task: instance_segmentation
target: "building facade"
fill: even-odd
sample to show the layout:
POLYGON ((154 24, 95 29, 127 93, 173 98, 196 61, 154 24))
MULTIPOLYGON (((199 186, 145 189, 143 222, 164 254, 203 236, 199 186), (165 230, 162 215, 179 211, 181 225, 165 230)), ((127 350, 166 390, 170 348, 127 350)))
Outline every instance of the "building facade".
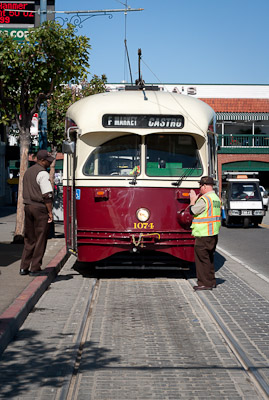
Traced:
MULTIPOLYGON (((164 84, 159 86, 161 90, 183 94, 198 98, 212 107, 216 113, 216 131, 218 135, 218 168, 220 191, 227 172, 257 172, 262 185, 268 190, 269 188, 269 85, 244 85, 192 84, 164 84)), ((124 90, 124 84, 107 84, 107 90, 124 90)))

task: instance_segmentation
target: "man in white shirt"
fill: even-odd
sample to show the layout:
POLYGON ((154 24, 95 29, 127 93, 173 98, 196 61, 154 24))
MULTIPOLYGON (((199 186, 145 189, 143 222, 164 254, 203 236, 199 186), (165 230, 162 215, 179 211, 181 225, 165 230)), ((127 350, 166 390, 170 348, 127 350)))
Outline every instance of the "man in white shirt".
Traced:
POLYGON ((26 172, 23 179, 23 198, 25 206, 25 225, 24 248, 20 268, 20 274, 23 275, 38 276, 41 272, 42 261, 46 248, 49 226, 49 225, 53 220, 52 210, 53 206, 53 190, 49 179, 49 175, 47 169, 51 164, 54 159, 46 150, 40 150, 37 154, 37 160, 36 164, 29 168, 26 172))

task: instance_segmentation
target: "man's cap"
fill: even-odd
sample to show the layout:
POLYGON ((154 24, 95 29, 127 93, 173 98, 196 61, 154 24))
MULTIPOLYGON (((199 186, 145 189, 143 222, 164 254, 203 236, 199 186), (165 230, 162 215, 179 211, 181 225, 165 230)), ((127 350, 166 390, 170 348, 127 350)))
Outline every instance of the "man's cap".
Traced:
POLYGON ((37 159, 40 160, 46 160, 53 163, 54 159, 50 153, 46 150, 39 150, 37 154, 37 159))
POLYGON ((203 177, 202 177, 199 183, 200 185, 201 186, 206 184, 207 185, 212 185, 213 187, 214 183, 215 183, 213 178, 209 176, 205 176, 203 177))

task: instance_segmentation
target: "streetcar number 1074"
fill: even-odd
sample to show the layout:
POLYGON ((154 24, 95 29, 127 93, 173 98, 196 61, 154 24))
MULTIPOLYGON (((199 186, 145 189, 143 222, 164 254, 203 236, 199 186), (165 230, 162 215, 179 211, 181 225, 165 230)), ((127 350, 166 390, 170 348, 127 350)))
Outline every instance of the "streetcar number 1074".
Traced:
POLYGON ((136 223, 135 221, 134 225, 134 229, 154 229, 154 223, 142 222, 136 223))

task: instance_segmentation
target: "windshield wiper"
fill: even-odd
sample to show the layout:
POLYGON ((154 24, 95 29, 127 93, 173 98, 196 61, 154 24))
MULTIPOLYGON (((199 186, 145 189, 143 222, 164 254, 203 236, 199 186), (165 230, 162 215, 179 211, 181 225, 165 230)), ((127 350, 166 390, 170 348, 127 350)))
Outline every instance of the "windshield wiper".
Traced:
POLYGON ((133 179, 128 183, 131 185, 136 185, 137 183, 138 169, 136 166, 136 170, 135 170, 133 179))
POLYGON ((185 171, 182 175, 176 182, 172 182, 171 185, 179 187, 181 184, 184 178, 188 178, 186 177, 190 176, 191 172, 197 167, 198 161, 199 160, 196 160, 193 166, 185 170, 185 171))

